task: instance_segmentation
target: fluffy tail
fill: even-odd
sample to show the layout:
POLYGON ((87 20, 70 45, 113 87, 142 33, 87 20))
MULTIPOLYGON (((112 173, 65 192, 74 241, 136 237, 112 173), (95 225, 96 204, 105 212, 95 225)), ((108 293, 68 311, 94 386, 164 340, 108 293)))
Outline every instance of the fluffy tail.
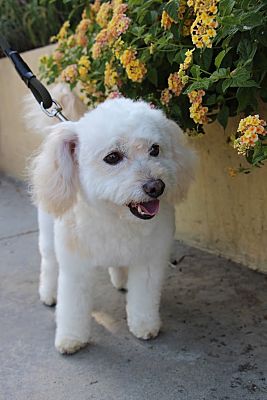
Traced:
MULTIPOLYGON (((84 104, 74 92, 70 90, 69 86, 63 83, 59 83, 52 87, 50 90, 51 97, 57 101, 61 105, 63 109, 63 113, 69 120, 74 121, 80 119, 87 110, 86 106, 84 104)), ((45 136, 47 129, 59 121, 55 118, 50 118, 46 115, 42 111, 39 105, 31 94, 30 94, 25 97, 24 106, 25 119, 26 127, 31 130, 43 136, 45 136)))

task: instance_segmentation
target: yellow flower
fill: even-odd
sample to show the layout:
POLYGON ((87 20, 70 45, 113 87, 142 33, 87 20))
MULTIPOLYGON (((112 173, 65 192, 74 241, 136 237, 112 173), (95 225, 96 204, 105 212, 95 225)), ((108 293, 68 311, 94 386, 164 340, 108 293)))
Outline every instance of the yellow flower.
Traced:
POLYGON ((123 13, 115 13, 112 18, 110 22, 108 24, 107 29, 109 37, 109 43, 111 44, 122 35, 122 34, 126 32, 130 24, 131 20, 123 13))
POLYGON ((115 13, 117 9, 122 3, 122 0, 112 0, 112 6, 115 13))
POLYGON ((136 56, 136 51, 132 49, 126 49, 120 57, 121 58, 119 58, 122 65, 126 68, 129 63, 134 60, 135 60, 136 56))
POLYGON ((40 57, 39 60, 40 63, 45 64, 47 63, 49 58, 48 59, 48 55, 44 55, 40 57))
POLYGON ((204 124, 208 123, 208 118, 207 116, 208 108, 202 106, 202 98, 205 94, 205 90, 199 90, 197 91, 195 90, 189 93, 188 92, 188 97, 192 105, 189 109, 190 113, 190 117, 193 119, 195 123, 200 124, 204 124))
POLYGON ((147 70, 143 62, 137 59, 134 59, 128 63, 126 67, 126 71, 128 78, 134 82, 142 82, 146 74, 147 70))
POLYGON ((61 76, 62 80, 70 83, 74 83, 78 75, 77 65, 75 64, 73 64, 68 66, 62 71, 61 76))
POLYGON ((74 47, 76 43, 75 37, 74 35, 70 35, 67 40, 67 46, 70 47, 74 47))
POLYGON ((193 58, 193 53, 195 49, 191 49, 193 50, 187 50, 185 54, 186 57, 185 58, 184 63, 180 64, 180 66, 179 71, 184 70, 182 71, 186 71, 190 66, 192 62, 193 58))
POLYGON ((240 120, 239 125, 237 131, 238 136, 234 141, 233 146, 238 150, 238 154, 245 155, 250 148, 255 146, 260 139, 258 135, 264 136, 267 135, 267 132, 265 128, 267 122, 261 119, 260 119, 259 115, 249 115, 249 116, 240 120))
POLYGON ((209 9, 209 12, 213 13, 211 14, 216 14, 218 10, 217 8, 218 7, 213 4, 209 9))
POLYGON ((195 19, 192 24, 190 30, 193 44, 198 48, 212 47, 212 39, 216 36, 216 32, 215 28, 219 25, 216 19, 217 9, 216 3, 217 4, 219 0, 188 0, 187 5, 193 8, 195 15, 195 19))
POLYGON ((254 127, 256 127, 265 134, 267 133, 264 127, 266 126, 266 121, 260 119, 259 115, 255 115, 251 116, 252 115, 240 120, 240 122, 237 131, 243 133, 249 129, 250 131, 254 133, 255 132, 253 128, 254 127))
POLYGON ((164 10, 162 14, 161 22, 161 26, 165 29, 164 30, 170 29, 171 26, 175 21, 170 17, 168 13, 164 10))
POLYGON ((81 80, 86 80, 86 79, 88 75, 88 70, 87 68, 83 66, 79 66, 78 68, 79 76, 81 80))
POLYGON ((89 59, 88 56, 82 55, 78 63, 78 69, 79 75, 81 79, 82 80, 86 80, 86 79, 88 76, 88 71, 90 68, 90 66, 91 64, 89 59))
POLYGON ((95 42, 92 47, 92 55, 93 59, 96 59, 100 57, 102 50, 108 43, 109 37, 107 29, 103 28, 98 34, 95 39, 95 42))
POLYGON ((101 28, 103 28, 107 27, 109 19, 110 19, 112 8, 110 2, 104 2, 106 3, 102 3, 98 12, 96 16, 96 21, 101 28))
POLYGON ((64 56, 64 54, 60 51, 56 49, 53 53, 53 55, 52 56, 54 61, 55 61, 59 66, 60 62, 64 56))
POLYGON ((88 56, 84 55, 82 55, 78 63, 78 64, 83 66, 87 68, 88 69, 89 69, 91 64, 89 59, 88 56))
POLYGON ((67 35, 67 32, 70 25, 69 21, 66 21, 62 26, 57 36, 58 41, 59 40, 63 40, 67 35))
POLYGON ((96 91, 97 90, 96 87, 96 82, 97 84, 96 80, 91 80, 93 81, 86 81, 86 83, 82 83, 82 89, 83 87, 82 91, 89 95, 93 95, 96 91))
POLYGON ((125 14, 126 10, 127 12, 128 6, 126 3, 120 3, 119 5, 118 3, 116 7, 114 7, 113 15, 124 14, 125 14))
POLYGON ((88 9, 85 7, 83 10, 82 15, 82 19, 86 19, 88 14, 88 9))
POLYGON ((105 66, 104 81, 105 86, 111 88, 115 86, 117 82, 118 78, 118 74, 116 70, 112 67, 112 63, 110 62, 106 62, 105 66))
POLYGON ((78 25, 76 29, 76 31, 77 33, 82 32, 85 34, 91 24, 91 23, 90 19, 86 18, 84 19, 82 19, 78 25))
POLYGON ((185 0, 181 0, 179 4, 178 15, 178 17, 181 21, 184 17, 184 15, 186 11, 187 1, 185 0))
POLYGON ((182 81, 177 72, 170 74, 168 80, 168 88, 177 96, 179 96, 182 90, 184 85, 183 86, 182 81))
POLYGON ((124 41, 119 37, 114 43, 112 48, 112 52, 113 52, 116 58, 116 59, 120 59, 121 54, 123 50, 124 45, 124 41))
POLYGON ((163 105, 168 105, 170 100, 171 100, 172 96, 171 92, 167 88, 165 89, 161 92, 161 98, 160 100, 163 105))
POLYGON ((96 15, 98 12, 100 8, 101 4, 101 0, 95 0, 95 2, 94 3, 90 5, 90 10, 91 10, 93 15, 96 15))
POLYGON ((88 40, 86 36, 86 35, 81 32, 80 32, 75 36, 77 45, 82 47, 86 47, 88 42, 88 40))

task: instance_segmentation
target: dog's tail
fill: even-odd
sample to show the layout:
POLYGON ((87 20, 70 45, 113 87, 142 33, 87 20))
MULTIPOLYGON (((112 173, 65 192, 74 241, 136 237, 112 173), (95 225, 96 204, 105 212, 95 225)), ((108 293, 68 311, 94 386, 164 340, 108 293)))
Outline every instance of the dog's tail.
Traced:
MULTIPOLYGON (((63 113, 70 121, 75 121, 82 117, 87 110, 87 108, 77 95, 71 90, 67 84, 59 83, 54 86, 49 90, 52 98, 56 100, 63 108, 63 113)), ((51 118, 46 115, 41 109, 39 105, 31 94, 25 96, 24 105, 24 111, 26 127, 31 130, 43 136, 46 134, 47 129, 59 121, 55 118, 51 118)))

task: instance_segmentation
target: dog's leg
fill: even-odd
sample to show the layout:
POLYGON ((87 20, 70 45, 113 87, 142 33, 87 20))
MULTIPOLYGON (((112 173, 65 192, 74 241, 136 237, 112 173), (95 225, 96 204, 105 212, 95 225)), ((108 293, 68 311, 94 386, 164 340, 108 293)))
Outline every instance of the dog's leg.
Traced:
POLYGON ((160 319, 159 310, 161 290, 164 272, 164 264, 159 265, 147 266, 136 266, 129 269, 127 304, 127 316, 129 329, 136 337, 147 340, 155 337, 158 335, 161 323, 160 319))
POLYGON ((55 345, 59 352, 69 354, 73 353, 86 346, 89 342, 91 314, 92 308, 92 279, 94 271, 88 264, 88 259, 82 257, 77 254, 69 252, 64 247, 57 253, 59 261, 59 268, 58 297, 56 313, 57 330, 56 333, 55 345))
POLYGON ((55 253, 54 244, 54 221, 53 217, 49 214, 45 212, 40 208, 38 208, 39 239, 39 248, 41 256, 41 267, 39 289, 39 293, 41 301, 45 304, 52 307, 56 302, 57 280, 58 271, 58 267, 55 253))
POLYGON ((109 272, 111 281, 114 287, 119 290, 123 290, 127 288, 128 272, 128 268, 124 267, 120 267, 118 268, 109 268, 109 272))

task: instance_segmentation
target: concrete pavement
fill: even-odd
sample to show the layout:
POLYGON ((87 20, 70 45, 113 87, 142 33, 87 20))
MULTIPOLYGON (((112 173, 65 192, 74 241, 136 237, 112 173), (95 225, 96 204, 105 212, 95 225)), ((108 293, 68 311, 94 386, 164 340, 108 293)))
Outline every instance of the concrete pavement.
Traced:
POLYGON ((179 262, 175 268, 169 268, 163 294, 161 311, 163 322, 163 331, 157 339, 147 342, 137 340, 128 332, 125 316, 125 294, 116 291, 112 286, 105 271, 99 271, 92 334, 92 345, 73 356, 61 356, 54 348, 54 309, 43 306, 38 300, 38 280, 40 260, 37 247, 37 232, 36 211, 31 204, 23 186, 0 177, 0 388, 0 400, 166 400, 267 400, 267 277, 226 260, 177 243, 175 245, 175 256, 179 262))

